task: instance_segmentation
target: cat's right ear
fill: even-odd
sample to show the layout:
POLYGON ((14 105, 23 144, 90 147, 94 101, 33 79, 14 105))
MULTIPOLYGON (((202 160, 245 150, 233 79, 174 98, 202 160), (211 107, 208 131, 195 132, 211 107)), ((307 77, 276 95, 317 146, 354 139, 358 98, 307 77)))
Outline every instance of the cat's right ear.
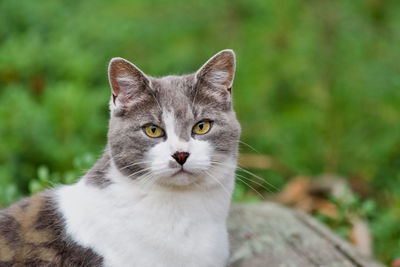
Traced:
POLYGON ((133 64, 126 60, 122 58, 112 58, 109 64, 108 71, 109 80, 112 91, 112 102, 110 104, 116 107, 120 105, 124 106, 130 102, 136 97, 137 97, 137 93, 145 89, 149 82, 144 73, 138 68, 133 64))
POLYGON ((231 89, 233 82, 235 71, 236 60, 234 51, 230 49, 226 49, 221 51, 215 55, 210 59, 198 70, 196 74, 196 78, 200 83, 204 81, 210 85, 215 88, 219 88, 231 93, 231 89))

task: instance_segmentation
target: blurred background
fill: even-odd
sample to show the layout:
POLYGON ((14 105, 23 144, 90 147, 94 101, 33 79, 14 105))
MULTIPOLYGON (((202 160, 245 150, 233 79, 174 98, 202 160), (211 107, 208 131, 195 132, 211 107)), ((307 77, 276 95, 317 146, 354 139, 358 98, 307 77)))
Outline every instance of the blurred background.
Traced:
POLYGON ((106 142, 110 90, 107 79, 107 64, 111 57, 120 56, 132 61, 145 72, 154 76, 194 72, 210 57, 220 50, 231 47, 237 54, 237 69, 233 91, 236 110, 243 129, 240 161, 244 170, 239 170, 234 200, 242 202, 270 199, 301 208, 325 223, 340 235, 356 244, 359 237, 354 237, 355 218, 366 226, 365 232, 378 259, 389 264, 400 255, 400 2, 395 0, 337 0, 284 1, 276 0, 219 0, 209 1, 159 0, 82 0, 78 1, 30 0, 0 0, 0 205, 4 206, 22 197, 59 183, 72 183, 89 168, 102 152, 106 142))

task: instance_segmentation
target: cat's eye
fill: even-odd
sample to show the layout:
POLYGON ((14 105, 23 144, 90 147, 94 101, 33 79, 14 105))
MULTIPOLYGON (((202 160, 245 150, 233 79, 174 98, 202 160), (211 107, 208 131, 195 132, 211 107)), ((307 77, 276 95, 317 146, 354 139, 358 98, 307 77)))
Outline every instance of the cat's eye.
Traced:
POLYGON ((198 122, 193 128, 192 132, 195 134, 202 135, 207 133, 211 128, 211 122, 207 120, 203 120, 203 121, 198 122))
POLYGON ((144 131, 149 137, 156 138, 164 136, 164 130, 161 128, 153 124, 148 125, 144 126, 144 131))

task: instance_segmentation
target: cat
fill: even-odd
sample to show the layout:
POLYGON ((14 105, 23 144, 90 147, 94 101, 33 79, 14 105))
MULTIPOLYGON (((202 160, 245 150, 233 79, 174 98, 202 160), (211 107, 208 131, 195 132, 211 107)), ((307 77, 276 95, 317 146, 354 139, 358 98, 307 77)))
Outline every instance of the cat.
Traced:
POLYGON ((108 74, 112 92, 109 104, 110 112, 108 139, 104 153, 94 166, 76 184, 58 186, 18 202, 0 212, 0 266, 129 266, 152 267, 164 266, 179 267, 217 267, 226 266, 229 255, 229 246, 226 222, 234 184, 234 175, 238 153, 238 145, 241 129, 232 106, 232 87, 235 71, 235 53, 231 50, 223 50, 212 57, 194 74, 156 78, 145 74, 133 64, 123 58, 114 58, 110 61, 108 74))

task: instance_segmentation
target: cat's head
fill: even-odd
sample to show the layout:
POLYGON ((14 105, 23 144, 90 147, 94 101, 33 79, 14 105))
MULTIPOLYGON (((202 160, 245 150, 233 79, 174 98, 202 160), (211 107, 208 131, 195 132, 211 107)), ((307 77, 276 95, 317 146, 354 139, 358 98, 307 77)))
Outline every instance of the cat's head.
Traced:
POLYGON ((125 176, 135 180, 139 179, 170 186, 187 186, 193 184, 200 184, 217 185, 223 177, 215 177, 214 170, 220 169, 234 170, 237 158, 240 127, 232 106, 232 86, 235 70, 235 53, 231 50, 223 50, 211 58, 194 74, 179 76, 169 76, 158 78, 148 76, 133 64, 121 58, 113 58, 109 65, 109 79, 112 90, 112 96, 110 102, 111 116, 108 137, 108 144, 115 167, 125 176))

